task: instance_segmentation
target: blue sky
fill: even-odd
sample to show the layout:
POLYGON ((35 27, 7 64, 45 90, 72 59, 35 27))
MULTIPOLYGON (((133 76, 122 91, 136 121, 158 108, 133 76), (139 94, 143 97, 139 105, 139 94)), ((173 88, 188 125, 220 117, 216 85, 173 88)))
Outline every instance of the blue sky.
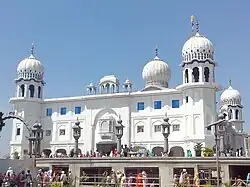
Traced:
MULTIPOLYGON (((172 74, 169 87, 174 87, 182 82, 182 76, 180 67, 182 46, 191 33, 190 22, 190 16, 194 14, 200 22, 200 33, 205 35, 214 43, 216 50, 216 60, 219 65, 216 72, 216 81, 227 88, 229 78, 231 78, 233 87, 238 89, 242 93, 244 108, 244 114, 246 130, 250 130, 248 123, 250 119, 248 115, 250 109, 249 104, 250 100, 247 94, 249 90, 247 81, 248 71, 250 67, 248 56, 249 52, 250 30, 249 22, 250 16, 250 1, 243 0, 238 3, 232 0, 210 1, 206 3, 196 0, 185 1, 181 0, 170 1, 162 0, 155 1, 143 0, 128 0, 124 1, 110 0, 105 1, 91 0, 76 0, 72 1, 52 0, 35 1, 29 0, 0 1, 0 57, 1 71, 0 76, 2 87, 0 101, 0 111, 7 112, 11 110, 11 106, 8 102, 9 98, 14 95, 15 91, 14 79, 16 75, 16 68, 19 61, 28 56, 31 45, 34 41, 36 47, 35 54, 41 61, 45 67, 45 79, 47 83, 45 89, 45 97, 58 97, 82 95, 86 94, 86 85, 92 82, 97 83, 103 75, 114 74, 122 81, 128 77, 138 89, 143 87, 143 82, 141 76, 142 69, 145 63, 154 57, 154 47, 158 45, 160 57, 166 61, 171 68, 172 74)), ((11 125, 9 121, 1 133, 2 155, 9 151, 8 144, 11 137, 11 125)))

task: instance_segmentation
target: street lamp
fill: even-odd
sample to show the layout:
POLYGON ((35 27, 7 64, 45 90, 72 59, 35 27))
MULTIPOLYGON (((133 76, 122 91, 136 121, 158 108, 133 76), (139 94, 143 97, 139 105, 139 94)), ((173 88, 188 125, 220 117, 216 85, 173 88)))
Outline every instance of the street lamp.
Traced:
POLYGON ((39 123, 35 123, 32 128, 30 133, 30 137, 28 137, 29 143, 29 147, 30 151, 29 149, 30 156, 31 158, 32 153, 34 154, 35 158, 38 157, 40 157, 41 149, 41 141, 43 138, 43 132, 42 125, 39 123))
POLYGON ((162 133, 164 137, 164 156, 168 156, 168 148, 169 150, 168 142, 168 138, 170 134, 170 130, 171 124, 169 122, 169 118, 167 117, 167 113, 166 113, 164 118, 163 119, 163 123, 161 125, 162 129, 162 133))
POLYGON ((117 141, 118 139, 117 144, 117 153, 120 154, 121 152, 121 139, 123 135, 123 131, 124 125, 123 127, 121 117, 119 114, 119 118, 116 125, 115 126, 115 134, 117 137, 117 141))
POLYGON ((220 153, 224 151, 224 137, 223 132, 225 132, 225 123, 228 121, 225 119, 227 115, 224 113, 219 113, 217 119, 217 121, 207 126, 207 130, 211 130, 211 127, 214 127, 215 131, 214 133, 215 139, 216 156, 216 160, 217 178, 217 186, 219 187, 220 185, 220 176, 219 159, 220 153), (218 149, 218 140, 220 140, 220 152, 218 149), (218 137, 219 134, 219 139, 218 137))
POLYGON ((79 151, 78 145, 78 141, 81 136, 81 130, 82 128, 80 126, 80 122, 78 120, 77 118, 77 123, 76 121, 72 128, 73 130, 73 136, 75 140, 74 156, 74 157, 78 157, 79 151))

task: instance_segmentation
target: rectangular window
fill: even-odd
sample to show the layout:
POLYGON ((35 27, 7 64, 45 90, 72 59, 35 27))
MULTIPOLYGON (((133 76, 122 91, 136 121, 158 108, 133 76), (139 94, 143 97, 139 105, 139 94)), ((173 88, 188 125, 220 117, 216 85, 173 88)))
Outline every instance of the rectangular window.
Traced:
POLYGON ((16 134, 17 136, 20 135, 20 128, 17 128, 16 130, 16 134))
POLYGON ((46 136, 50 136, 51 134, 51 130, 46 130, 46 136))
POLYGON ((60 136, 65 135, 65 129, 61 129, 60 128, 59 133, 60 136))
POLYGON ((144 131, 144 126, 137 126, 137 133, 145 132, 144 131))
POLYGON ((172 108, 179 108, 179 100, 172 100, 172 108))
POLYGON ((154 109, 161 109, 162 105, 161 106, 161 101, 154 101, 154 109))
POLYGON ((137 110, 139 111, 140 110, 144 110, 144 102, 138 102, 137 105, 137 110))
POLYGON ((180 131, 180 125, 179 124, 175 124, 171 126, 173 126, 173 131, 180 131))
POLYGON ((75 108, 75 114, 81 114, 81 107, 77 106, 75 108))
POLYGON ((186 103, 188 103, 188 98, 190 97, 186 96, 186 103))
POLYGON ((155 125, 154 128, 154 132, 161 132, 161 125, 155 125))
POLYGON ((52 108, 47 108, 46 112, 46 116, 52 116, 52 108))
POLYGON ((66 107, 62 107, 60 113, 62 115, 66 115, 66 111, 67 113, 66 107))

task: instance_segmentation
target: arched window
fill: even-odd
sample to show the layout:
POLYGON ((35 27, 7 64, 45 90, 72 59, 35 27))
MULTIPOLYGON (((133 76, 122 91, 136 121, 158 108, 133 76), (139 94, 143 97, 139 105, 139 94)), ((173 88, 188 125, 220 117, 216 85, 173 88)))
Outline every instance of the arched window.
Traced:
POLYGON ((232 110, 230 109, 228 113, 228 119, 230 120, 232 117, 232 110))
POLYGON ((30 97, 34 97, 34 93, 35 89, 34 85, 30 85, 29 88, 30 97))
POLYGON ((188 69, 186 69, 185 72, 185 83, 188 83, 189 82, 188 73, 188 69))
POLYGON ((239 110, 237 108, 235 111, 235 119, 237 119, 238 121, 239 117, 239 110))
POLYGON ((198 67, 194 67, 193 69, 193 73, 191 74, 193 74, 194 82, 199 82, 199 68, 198 67))
POLYGON ((20 87, 21 91, 21 97, 24 97, 25 93, 25 85, 22 84, 20 87))
POLYGON ((205 82, 209 82, 209 74, 210 72, 208 67, 206 67, 205 66, 204 71, 205 82))
POLYGON ((38 98, 41 98, 41 87, 39 85, 38 90, 38 98))
POLYGON ((106 93, 110 93, 111 86, 108 82, 106 85, 106 93))

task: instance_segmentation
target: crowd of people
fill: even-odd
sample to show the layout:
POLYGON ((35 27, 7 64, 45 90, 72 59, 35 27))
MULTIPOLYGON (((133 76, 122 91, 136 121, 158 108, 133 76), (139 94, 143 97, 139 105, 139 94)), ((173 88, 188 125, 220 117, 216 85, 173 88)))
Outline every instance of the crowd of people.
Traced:
POLYGON ((73 182, 73 178, 71 173, 70 170, 67 174, 63 171, 54 171, 52 174, 52 171, 44 171, 40 169, 36 174, 35 176, 32 176, 30 169, 26 171, 24 170, 17 174, 15 172, 10 166, 6 172, 7 173, 1 173, 0 178, 0 187, 34 187, 32 186, 41 187, 50 187, 52 183, 56 184, 60 184, 56 186, 72 186, 73 182))
MULTIPOLYGON (((139 149, 141 148, 131 147, 133 146, 128 147, 127 145, 122 145, 121 149, 121 153, 119 155, 116 148, 112 149, 111 151, 107 153, 103 152, 99 152, 97 149, 95 152, 91 150, 92 151, 88 151, 85 153, 80 152, 78 155, 79 158, 86 157, 118 157, 116 156, 123 157, 148 157, 163 156, 163 151, 160 155, 154 154, 155 153, 149 151, 144 148, 139 149)), ((74 152, 72 152, 68 155, 64 153, 59 153, 61 152, 53 154, 52 153, 48 156, 51 158, 69 157, 73 157, 74 156, 74 152)), ((47 155, 43 154, 42 153, 42 157, 48 157, 47 155)))

